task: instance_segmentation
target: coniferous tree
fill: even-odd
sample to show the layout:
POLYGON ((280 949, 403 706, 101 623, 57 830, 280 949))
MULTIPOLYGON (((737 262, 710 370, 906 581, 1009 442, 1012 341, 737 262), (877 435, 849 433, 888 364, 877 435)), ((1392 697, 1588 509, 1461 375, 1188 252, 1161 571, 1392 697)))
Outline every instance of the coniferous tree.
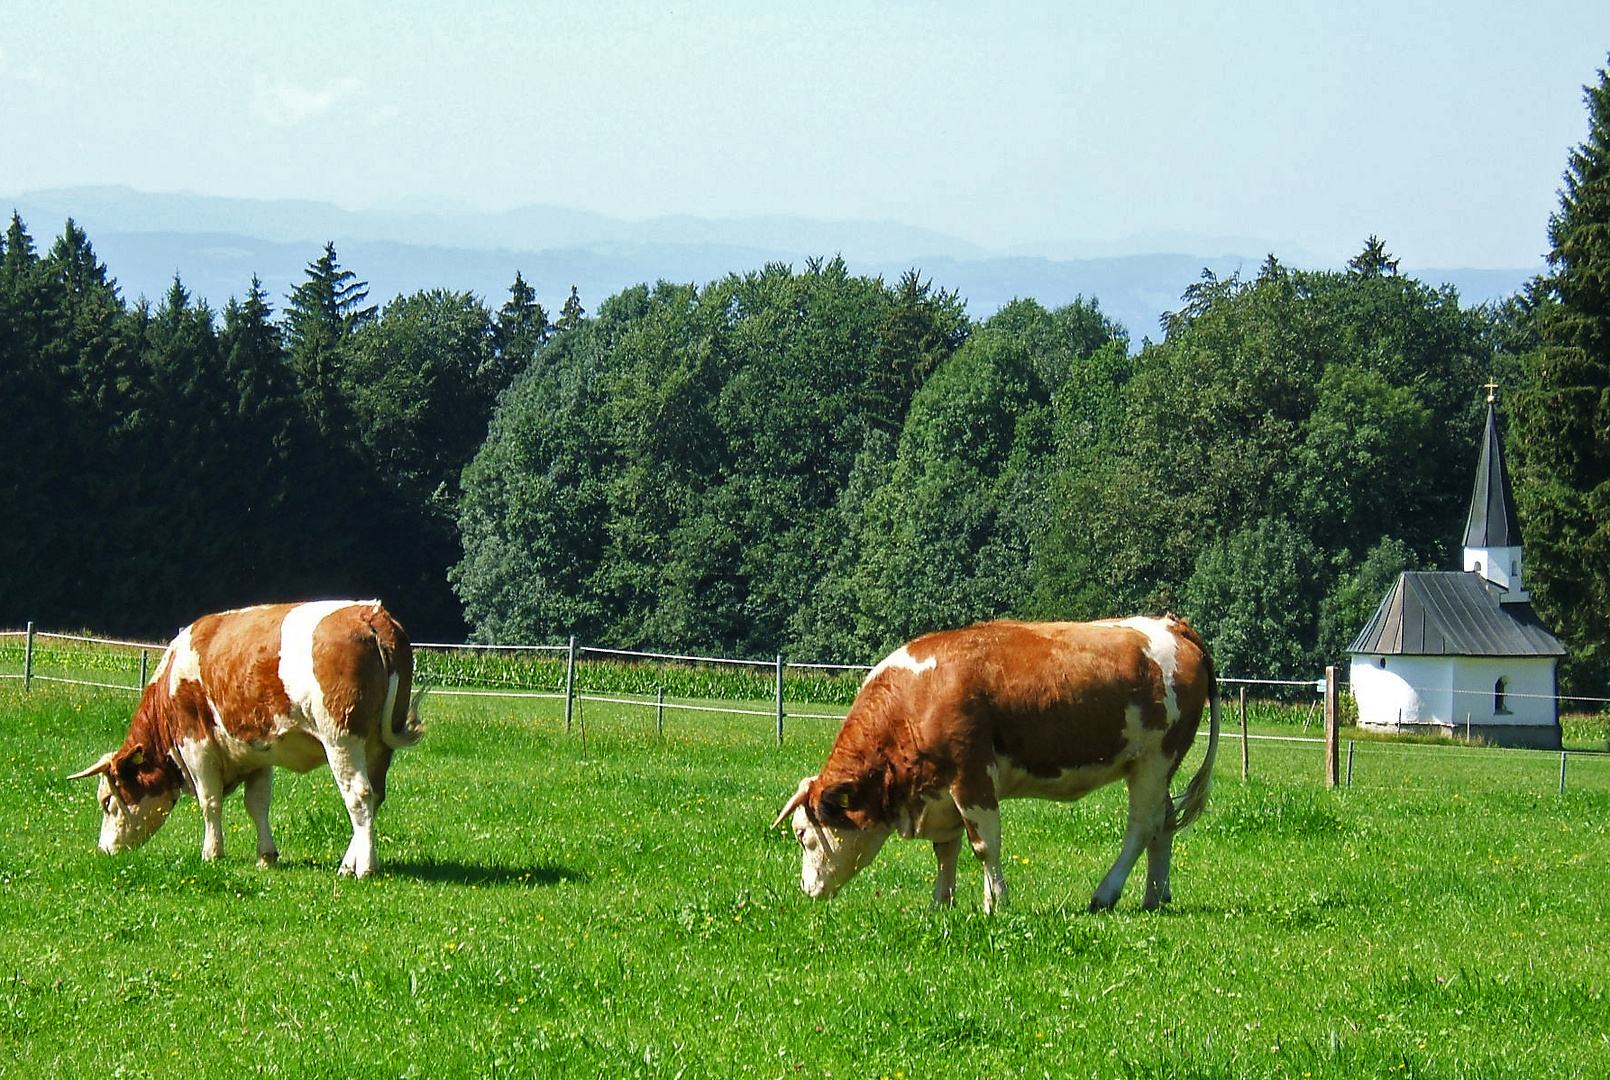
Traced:
POLYGON ((302 512, 310 493, 298 480, 311 471, 297 459, 317 455, 290 370, 285 362, 282 335, 260 281, 254 274, 245 299, 231 299, 224 308, 218 344, 224 390, 220 404, 231 433, 231 468, 218 502, 235 527, 241 581, 258 583, 262 594, 240 598, 236 602, 304 593, 294 578, 307 559, 298 553, 319 542, 316 516, 302 512))
POLYGON ((85 233, 70 220, 35 268, 29 290, 35 330, 33 363, 44 393, 33 406, 41 438, 36 442, 52 512, 37 520, 31 540, 49 554, 49 580, 40 608, 85 625, 105 625, 106 614, 121 602, 108 582, 120 529, 106 527, 129 507, 128 494, 116 482, 126 463, 118 448, 128 422, 126 394, 139 365, 139 335, 128 318, 113 278, 97 257, 85 233))
POLYGON ((339 437, 347 432, 349 417, 341 386, 350 342, 356 331, 376 318, 377 307, 365 303, 368 297, 367 284, 339 265, 333 242, 326 244, 322 256, 306 267, 307 278, 293 290, 286 308, 286 340, 291 367, 296 376, 309 415, 322 435, 339 437))
POLYGON ((553 325, 553 332, 562 333, 577 328, 585 314, 585 310, 580 301, 577 287, 573 285, 569 296, 562 306, 559 318, 553 325))
POLYGON ((0 251, 0 428, 8 451, 0 454, 0 505, 5 506, 9 527, 0 530, 0 595, 6 601, 0 615, 15 620, 38 608, 42 579, 52 576, 52 568, 30 558, 32 546, 40 539, 33 534, 32 523, 45 518, 52 504, 50 468, 53 427, 39 412, 54 389, 40 368, 38 332, 41 320, 35 246, 19 216, 14 212, 0 251))
POLYGON ((38 262, 38 258, 34 244, 18 214, 14 211, 4 239, 4 253, 0 265, 0 289, 9 297, 38 262))
POLYGON ((1610 72, 1600 70, 1597 83, 1584 89, 1589 121, 1588 138, 1570 153, 1558 210, 1549 221, 1549 268, 1533 285, 1530 299, 1535 328, 1543 347, 1524 357, 1522 390, 1513 397, 1512 464, 1530 566, 1527 578, 1541 608, 1573 650, 1566 678, 1585 688, 1602 689, 1610 670, 1610 534, 1610 72))
POLYGON ((177 275, 156 310, 140 320, 137 354, 127 367, 117 408, 123 420, 113 444, 117 451, 96 476, 106 486, 105 501, 121 501, 123 525, 107 545, 105 597, 113 611, 159 610, 180 596, 194 612, 239 604, 231 589, 236 576, 228 570, 240 545, 232 518, 221 511, 218 498, 235 471, 213 311, 204 303, 195 303, 177 275))
POLYGON ((508 385, 528 365, 538 350, 552 335, 553 329, 545 310, 537 301, 535 291, 518 271, 509 289, 509 297, 498 312, 493 330, 492 362, 496 367, 495 380, 500 387, 508 385))

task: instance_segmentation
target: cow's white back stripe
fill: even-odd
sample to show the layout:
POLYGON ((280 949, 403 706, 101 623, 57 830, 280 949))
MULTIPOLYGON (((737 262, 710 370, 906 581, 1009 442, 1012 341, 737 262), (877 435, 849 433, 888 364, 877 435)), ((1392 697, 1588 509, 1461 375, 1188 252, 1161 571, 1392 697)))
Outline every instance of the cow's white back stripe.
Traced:
POLYGON ((314 674, 312 652, 314 631, 320 622, 334 612, 350 605, 351 601, 321 601, 297 605, 287 613, 281 628, 279 674, 287 695, 294 704, 308 709, 316 718, 325 719, 323 693, 314 674))
POLYGON ((1178 639, 1172 631, 1170 621, 1144 616, 1135 616, 1126 619, 1100 623, 1106 625, 1134 629, 1146 635, 1148 642, 1146 649, 1147 656, 1159 667, 1163 681, 1167 714, 1170 723, 1176 721, 1180 714, 1176 689, 1178 639))
POLYGON ((918 674, 936 667, 937 661, 936 656, 931 656, 919 663, 908 651, 904 645, 886 657, 870 671, 863 681, 863 686, 870 682, 878 675, 889 668, 900 668, 918 674))
POLYGON ((159 673, 166 673, 169 695, 177 694, 180 681, 200 681, 200 658, 192 644, 191 628, 187 625, 166 649, 159 673))

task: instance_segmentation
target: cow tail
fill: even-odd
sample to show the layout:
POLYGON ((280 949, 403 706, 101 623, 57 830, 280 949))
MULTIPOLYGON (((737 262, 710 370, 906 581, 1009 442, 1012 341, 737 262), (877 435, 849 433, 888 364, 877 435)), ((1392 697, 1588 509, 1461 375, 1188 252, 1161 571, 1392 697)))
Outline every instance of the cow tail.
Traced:
POLYGON ((1221 708, 1218 681, 1210 660, 1208 666, 1210 723, 1208 744, 1203 762, 1182 793, 1170 803, 1167 827, 1172 833, 1189 826, 1205 809, 1212 783, 1212 771, 1215 761, 1220 730, 1221 708))
POLYGON ((425 692, 422 688, 410 698, 413 670, 412 647, 403 628, 382 609, 377 608, 369 623, 383 667, 389 678, 381 725, 382 740, 393 749, 404 749, 418 742, 425 731, 417 709, 425 692))

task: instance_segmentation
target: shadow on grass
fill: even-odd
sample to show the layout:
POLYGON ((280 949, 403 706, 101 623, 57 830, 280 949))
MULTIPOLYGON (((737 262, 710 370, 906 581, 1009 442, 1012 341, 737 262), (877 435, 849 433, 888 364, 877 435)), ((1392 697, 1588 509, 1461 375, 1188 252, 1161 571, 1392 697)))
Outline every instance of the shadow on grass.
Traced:
POLYGON ((585 872, 551 864, 525 867, 479 864, 450 860, 425 859, 384 862, 379 868, 382 873, 398 877, 407 877, 422 881, 484 886, 489 885, 522 887, 551 886, 566 882, 583 883, 590 878, 585 872))

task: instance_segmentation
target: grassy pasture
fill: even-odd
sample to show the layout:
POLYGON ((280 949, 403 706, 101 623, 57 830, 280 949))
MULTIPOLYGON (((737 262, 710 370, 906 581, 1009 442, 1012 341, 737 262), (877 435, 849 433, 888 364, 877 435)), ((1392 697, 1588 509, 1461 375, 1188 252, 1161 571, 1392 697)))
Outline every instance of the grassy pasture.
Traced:
MULTIPOLYGON (((224 858, 201 863, 199 814, 188 799, 147 847, 112 860, 94 851, 98 818, 89 783, 62 780, 122 738, 132 693, 0 681, 0 924, 8 946, 0 976, 0 1077, 844 1076, 1595 1078, 1609 1073, 1610 760, 1573 757, 1566 795, 1556 795, 1559 756, 1359 741, 1351 790, 1325 791, 1313 743, 1254 742, 1251 781, 1240 781, 1237 743, 1222 744, 1213 806, 1177 843, 1172 911, 1141 914, 1135 880, 1115 913, 1090 917, 1083 908, 1120 839, 1124 794, 1109 788, 1074 806, 1013 802, 1004 813, 1012 909, 984 918, 977 867, 965 863, 955 910, 927 910, 933 860, 926 844, 894 842, 833 902, 815 903, 798 891, 798 849, 770 820, 801 774, 816 771, 837 724, 793 718, 780 748, 767 717, 671 712, 660 737, 650 708, 584 703, 587 742, 562 730, 562 703, 442 694, 427 701, 427 738, 396 761, 380 823, 380 874, 359 884, 334 875, 350 829, 328 773, 278 774, 274 814, 282 864, 256 869, 251 826, 237 795, 227 807, 224 858)), ((1255 714, 1255 730, 1292 735, 1294 726, 1255 714)))

